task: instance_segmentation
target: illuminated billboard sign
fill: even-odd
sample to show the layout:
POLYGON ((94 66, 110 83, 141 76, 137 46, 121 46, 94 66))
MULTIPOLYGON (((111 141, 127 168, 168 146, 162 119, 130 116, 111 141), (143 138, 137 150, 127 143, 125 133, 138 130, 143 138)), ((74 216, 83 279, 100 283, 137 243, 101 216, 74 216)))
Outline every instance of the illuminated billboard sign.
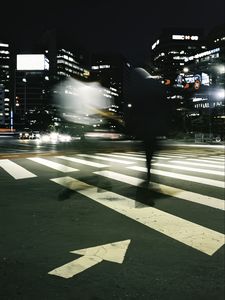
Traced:
POLYGON ((198 36, 192 35, 172 35, 172 39, 177 40, 198 40, 199 38, 198 36))
POLYGON ((179 74, 175 80, 175 84, 174 86, 181 88, 187 89, 190 88, 194 88, 194 90, 199 90, 202 85, 205 86, 209 86, 210 84, 210 80, 209 75, 205 73, 201 73, 201 74, 189 74, 183 75, 185 74, 179 74))
POLYGON ((45 56, 44 54, 21 54, 17 55, 17 70, 21 71, 25 70, 29 71, 34 70, 38 71, 39 70, 49 70, 49 64, 48 60, 45 56))

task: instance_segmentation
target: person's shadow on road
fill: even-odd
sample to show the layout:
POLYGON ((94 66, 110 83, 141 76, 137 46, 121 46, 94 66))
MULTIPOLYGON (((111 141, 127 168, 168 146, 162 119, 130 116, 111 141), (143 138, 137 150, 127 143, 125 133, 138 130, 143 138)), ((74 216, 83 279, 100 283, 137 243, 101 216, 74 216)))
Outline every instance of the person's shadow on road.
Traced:
POLYGON ((158 187, 156 188, 153 183, 149 183, 148 181, 144 181, 137 187, 135 197, 136 203, 136 207, 141 207, 143 203, 144 205, 154 207, 157 201, 158 201, 163 197, 160 193, 160 189, 158 187))

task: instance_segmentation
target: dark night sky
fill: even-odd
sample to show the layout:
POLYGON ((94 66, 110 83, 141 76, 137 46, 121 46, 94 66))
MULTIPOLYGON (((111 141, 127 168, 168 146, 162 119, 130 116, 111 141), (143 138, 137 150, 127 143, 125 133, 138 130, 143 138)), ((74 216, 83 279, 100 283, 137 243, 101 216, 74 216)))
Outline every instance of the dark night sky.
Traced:
POLYGON ((30 43, 40 37, 42 33, 49 29, 56 28, 71 41, 71 45, 79 45, 91 51, 105 51, 121 53, 136 64, 142 63, 145 59, 156 35, 165 27, 203 28, 207 32, 215 26, 220 25, 225 22, 225 4, 224 0, 216 0, 212 1, 206 0, 190 0, 184 1, 172 0, 168 1, 164 0, 119 0, 109 1, 105 0, 87 1, 89 0, 60 1, 17 1, 13 0, 1 5, 0 30, 0 39, 13 39, 16 43, 17 47, 28 47, 30 43))

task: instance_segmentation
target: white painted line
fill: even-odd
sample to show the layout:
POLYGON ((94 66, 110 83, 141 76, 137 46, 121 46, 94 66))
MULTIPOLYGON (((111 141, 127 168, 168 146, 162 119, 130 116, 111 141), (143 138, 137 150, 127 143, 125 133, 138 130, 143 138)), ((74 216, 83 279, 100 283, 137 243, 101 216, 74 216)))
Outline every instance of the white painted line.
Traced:
POLYGON ((181 159, 185 158, 185 156, 175 155, 167 155, 159 153, 161 154, 156 156, 158 156, 162 158, 162 157, 167 158, 173 158, 171 159, 176 158, 181 158, 181 159))
POLYGON ((178 155, 182 154, 183 157, 193 156, 193 153, 190 154, 190 152, 186 153, 182 151, 182 153, 178 153, 179 152, 175 153, 173 152, 172 154, 171 152, 169 153, 160 151, 160 154, 163 155, 167 155, 171 156, 169 155, 176 156, 180 156, 178 155))
POLYGON ((216 158, 213 156, 209 157, 208 155, 208 157, 204 157, 204 159, 208 160, 217 161, 223 163, 225 162, 225 159, 223 158, 216 158))
POLYGON ((188 144, 176 143, 178 144, 174 143, 176 144, 166 144, 169 145, 179 147, 189 147, 204 148, 212 148, 221 149, 225 149, 225 145, 217 145, 203 144, 205 145, 199 144, 188 144))
MULTIPOLYGON (((197 183, 204 184, 212 186, 221 188, 225 188, 225 183, 222 181, 221 181, 210 179, 194 176, 186 175, 178 173, 164 171, 153 169, 151 169, 151 174, 154 174, 167 177, 174 178, 182 180, 189 181, 197 183)), ((143 172, 147 172, 147 170, 145 167, 131 166, 133 167, 128 167, 126 168, 130 169, 143 172)))
POLYGON ((154 158, 158 160, 158 159, 163 160, 167 160, 167 161, 171 158, 173 157, 167 157, 159 155, 153 155, 154 158))
MULTIPOLYGON (((152 182, 149 184, 149 188, 154 190, 159 193, 167 195, 174 197, 191 202, 207 206, 221 210, 225 210, 225 201, 221 199, 216 198, 203 195, 196 193, 165 185, 152 182)), ((102 176, 128 184, 135 186, 140 186, 144 181, 138 178, 106 170, 107 171, 101 171, 93 172, 96 174, 102 176)))
POLYGON ((114 154, 98 153, 96 154, 101 155, 111 157, 121 158, 133 160, 138 161, 146 161, 146 160, 145 158, 137 157, 129 156, 114 154))
POLYGON ((122 154, 126 156, 139 157, 143 157, 144 159, 145 155, 143 154, 139 154, 135 153, 137 154, 133 153, 134 154, 130 153, 126 153, 116 152, 112 152, 115 154, 120 154, 118 155, 122 154))
POLYGON ((24 168, 14 162, 7 159, 1 159, 0 162, 0 167, 1 167, 10 175, 16 179, 21 179, 37 177, 36 175, 30 172, 24 168))
POLYGON ((200 173, 211 174, 221 176, 225 176, 224 172, 220 171, 217 171, 205 169, 195 168, 183 166, 179 166, 168 163, 169 164, 153 163, 152 162, 152 167, 153 165, 155 166, 167 168, 181 170, 190 171, 200 173))
MULTIPOLYGON (((144 162, 146 160, 145 155, 140 154, 136 154, 135 156, 135 154, 127 153, 123 153, 123 156, 127 156, 123 158, 128 158, 132 159, 129 157, 137 158, 135 157, 140 158, 141 158, 141 161, 143 158, 144 162)), ((156 159, 168 160, 170 158, 163 157, 159 155, 154 155, 153 157, 156 159)), ((115 153, 116 155, 118 154, 119 156, 119 153, 115 153)))
POLYGON ((139 152, 135 151, 130 151, 125 153, 128 153, 126 154, 137 155, 145 155, 144 151, 137 151, 139 152))
POLYGON ((43 165, 50 168, 66 173, 75 171, 79 171, 80 170, 69 167, 65 165, 50 161, 50 160, 45 159, 36 157, 31 157, 33 158, 26 158, 28 159, 35 162, 43 165))
MULTIPOLYGON (((83 195, 105 206, 142 224, 182 243, 208 255, 212 255, 225 244, 225 238, 223 234, 202 226, 164 212, 152 207, 149 207, 144 205, 140 208, 130 208, 126 206, 126 202, 127 198, 115 193, 103 190, 99 194, 97 187, 79 181, 70 177, 63 177, 50 180, 65 187, 74 190, 83 195)), ((133 201, 135 204, 135 200, 129 199, 129 201, 133 201)))
POLYGON ((58 158, 74 162, 86 165, 91 166, 98 168, 104 168, 108 167, 108 165, 104 165, 104 164, 97 163, 90 161, 80 159, 72 157, 62 156, 55 156, 58 158))
POLYGON ((214 168, 219 168, 224 170, 225 168, 225 166, 220 164, 221 165, 217 165, 213 164, 212 165, 204 163, 199 162, 197 163, 198 162, 182 161, 173 160, 169 162, 171 163, 175 163, 185 165, 185 164, 187 165, 200 166, 214 168))
POLYGON ((213 164, 216 166, 218 165, 216 164, 221 165, 221 162, 219 161, 214 161, 206 159, 200 159, 188 158, 185 160, 190 161, 194 161, 207 162, 208 165, 213 164))
POLYGON ((96 159, 103 160, 107 161, 114 162, 122 164, 131 164, 134 162, 127 161, 116 159, 103 157, 95 155, 79 154, 78 155, 78 156, 85 157, 93 158, 96 159))

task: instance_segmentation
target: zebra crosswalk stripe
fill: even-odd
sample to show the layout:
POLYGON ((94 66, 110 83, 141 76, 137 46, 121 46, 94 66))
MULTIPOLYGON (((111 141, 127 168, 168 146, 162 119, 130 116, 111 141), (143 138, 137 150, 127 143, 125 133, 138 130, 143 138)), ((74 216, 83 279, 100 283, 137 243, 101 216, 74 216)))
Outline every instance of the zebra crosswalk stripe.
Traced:
POLYGON ((45 159, 37 157, 34 157, 30 158, 26 158, 37 163, 41 164, 45 166, 62 172, 65 173, 76 171, 80 171, 78 169, 72 168, 62 164, 58 163, 45 159))
POLYGON ((224 176, 224 172, 211 170, 198 168, 194 168, 185 166, 178 166, 171 163, 164 164, 160 163, 153 163, 152 166, 154 165, 155 166, 169 168, 181 170, 188 171, 196 172, 201 173, 211 174, 220 176, 224 176))
MULTIPOLYGON (((191 163, 191 161, 195 162, 199 162, 199 161, 204 163, 206 162, 209 167, 210 164, 214 164, 215 166, 217 165, 221 165, 221 162, 219 161, 203 159, 188 158, 186 159, 189 163, 189 160, 191 163)), ((224 166, 223 163, 222 165, 224 166)))
POLYGON ((104 168, 109 166, 107 165, 106 165, 90 161, 80 159, 72 157, 62 156, 56 156, 56 158, 58 158, 74 162, 86 165, 91 166, 98 168, 104 168))
POLYGON ((95 155, 82 154, 78 154, 78 156, 85 157, 86 157, 102 160, 109 161, 118 163, 123 164, 132 164, 133 162, 121 160, 117 159, 104 157, 95 155))
POLYGON ((125 156, 138 157, 143 157, 144 159, 145 155, 144 154, 138 153, 135 154, 134 152, 134 154, 126 152, 125 153, 117 152, 112 152, 115 154, 121 155, 121 154, 125 156))
MULTIPOLYGON (((207 206, 221 210, 225 210, 225 203, 223 200, 213 197, 211 197, 192 192, 177 188, 165 185, 152 182, 149 184, 148 188, 152 189, 162 194, 168 195, 173 197, 207 206)), ((135 186, 140 186, 144 181, 144 180, 131 176, 126 175, 111 171, 106 170, 104 171, 97 171, 93 173, 102 176, 128 184, 135 186)))
POLYGON ((223 234, 202 226, 152 207, 149 207, 144 205, 140 208, 135 208, 135 200, 133 200, 115 193, 103 190, 99 194, 97 187, 85 183, 68 176, 65 177, 49 179, 52 181, 67 188, 74 190, 83 195, 105 206, 142 224, 167 236, 184 244, 211 256, 225 244, 225 236, 223 234), (133 207, 130 208, 127 204, 127 202, 134 203, 133 207))
MULTIPOLYGON (((171 172, 154 169, 151 169, 151 173, 157 175, 173 178, 175 178, 181 180, 189 181, 197 183, 202 184, 208 185, 221 188, 225 188, 225 185, 223 181, 216 180, 200 177, 194 176, 171 172)), ((131 166, 126 168, 142 172, 147 172, 147 169, 144 167, 135 166, 131 166)))
POLYGON ((205 160, 212 160, 212 161, 224 163, 225 162, 225 158, 221 158, 209 157, 205 158, 207 157, 204 157, 205 160))
POLYGON ((98 153, 98 155, 101 155, 109 157, 114 157, 124 159, 139 161, 146 161, 146 159, 141 157, 137 157, 129 156, 114 154, 98 153))
POLYGON ((10 175, 16 179, 25 179, 30 178, 37 177, 36 175, 30 172, 16 163, 7 159, 1 159, 0 162, 0 167, 1 167, 10 175))
MULTIPOLYGON (((211 164, 207 163, 209 164, 203 163, 198 161, 198 162, 182 161, 177 160, 173 160, 169 162, 172 163, 185 165, 198 166, 206 167, 215 168, 222 169, 224 170, 225 168, 225 166, 224 166, 220 164, 220 165, 211 164)), ((224 176, 224 171, 223 173, 224 176)))

